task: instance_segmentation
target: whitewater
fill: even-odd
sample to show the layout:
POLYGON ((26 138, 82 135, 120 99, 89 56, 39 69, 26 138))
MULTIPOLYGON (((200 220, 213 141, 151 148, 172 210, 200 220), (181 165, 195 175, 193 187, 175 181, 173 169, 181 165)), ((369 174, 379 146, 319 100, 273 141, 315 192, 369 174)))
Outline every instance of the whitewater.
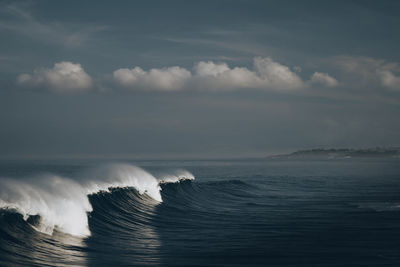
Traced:
POLYGON ((109 192, 110 189, 117 188, 134 188, 141 194, 146 194, 158 202, 162 202, 160 183, 174 183, 185 179, 194 180, 194 176, 186 170, 178 170, 173 173, 165 174, 164 176, 157 178, 139 167, 127 164, 110 164, 86 172, 85 175, 76 180, 71 179, 52 174, 42 174, 36 177, 28 177, 22 180, 18 180, 7 178, 0 178, 0 208, 14 210, 22 214, 24 219, 27 220, 32 216, 40 215, 40 223, 33 227, 42 233, 52 234, 55 228, 62 232, 76 236, 86 237, 90 235, 88 223, 88 213, 93 210, 92 206, 89 201, 89 195, 101 192, 109 192))
POLYGON ((108 162, 93 160, 0 160, 0 266, 190 266, 300 266, 304 267, 339 266, 400 266, 400 193, 400 159, 371 159, 363 159, 263 160, 138 161, 108 162))

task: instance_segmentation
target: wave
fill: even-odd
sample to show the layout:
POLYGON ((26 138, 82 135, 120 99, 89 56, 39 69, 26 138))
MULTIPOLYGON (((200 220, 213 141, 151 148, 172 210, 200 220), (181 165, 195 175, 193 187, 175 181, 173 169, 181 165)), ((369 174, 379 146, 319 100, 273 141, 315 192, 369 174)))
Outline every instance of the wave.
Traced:
POLYGON ((145 194, 158 202, 162 202, 160 183, 174 183, 186 179, 193 180, 194 176, 186 170, 179 170, 157 177, 142 169, 136 166, 125 164, 109 164, 85 172, 82 176, 77 179, 72 179, 52 174, 40 175, 42 176, 20 179, 0 178, 0 208, 16 211, 22 215, 25 221, 33 221, 37 222, 31 225, 36 230, 51 235, 55 229, 74 236, 85 237, 91 234, 89 229, 88 220, 88 213, 92 212, 93 208, 89 200, 89 196, 101 192, 108 192, 114 188, 134 188, 141 195, 145 194))
POLYGON ((365 202, 367 203, 355 204, 361 209, 371 209, 377 212, 388 211, 396 211, 400 210, 400 205, 399 203, 381 202, 365 202))

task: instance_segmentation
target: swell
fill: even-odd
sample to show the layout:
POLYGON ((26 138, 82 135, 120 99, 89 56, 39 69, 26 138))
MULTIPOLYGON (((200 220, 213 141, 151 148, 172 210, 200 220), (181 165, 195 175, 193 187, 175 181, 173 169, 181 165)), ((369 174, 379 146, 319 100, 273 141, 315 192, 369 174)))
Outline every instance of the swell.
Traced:
POLYGON ((239 180, 231 180, 195 183, 189 180, 184 180, 178 183, 173 183, 161 184, 163 200, 168 203, 168 207, 183 212, 189 209, 195 212, 210 214, 215 215, 228 210, 235 209, 248 199, 254 198, 260 192, 258 187, 239 180))
POLYGON ((141 239, 147 239, 142 236, 151 229, 173 229, 179 221, 183 221, 187 220, 188 223, 193 220, 197 221, 205 219, 203 223, 207 223, 207 215, 215 217, 216 216, 225 215, 226 211, 243 204, 246 198, 254 197, 254 186, 237 180, 230 181, 194 183, 192 179, 180 179, 179 182, 160 182, 161 193, 163 202, 159 203, 152 198, 145 194, 141 194, 134 188, 116 188, 112 189, 108 192, 100 192, 89 196, 90 203, 92 204, 93 210, 90 215, 89 225, 93 232, 94 239, 97 239, 98 235, 106 235, 111 233, 116 236, 122 239, 131 239, 134 234, 136 240, 141 239))
POLYGON ((192 229, 194 224, 200 227, 218 227, 225 223, 226 216, 236 216, 231 212, 249 198, 253 197, 258 187, 241 181, 235 180, 216 182, 193 182, 185 171, 176 171, 176 181, 171 179, 173 174, 169 174, 169 179, 165 182, 161 176, 157 178, 160 196, 163 202, 161 203, 146 193, 132 186, 124 187, 112 187, 85 196, 90 204, 91 211, 85 217, 88 221, 88 229, 91 229, 91 236, 87 238, 76 237, 60 230, 59 226, 55 226, 55 231, 50 235, 37 231, 42 219, 42 215, 24 217, 21 212, 17 212, 7 209, 0 210, 0 266, 4 257, 3 262, 15 262, 21 265, 51 266, 56 262, 59 266, 82 265, 89 265, 84 261, 90 257, 94 265, 103 264, 109 261, 108 257, 103 255, 111 255, 125 250, 135 254, 136 261, 146 262, 156 259, 154 254, 159 248, 160 244, 158 240, 166 237, 161 235, 174 236, 175 231, 179 232, 183 229, 192 229), (210 218, 215 218, 216 222, 210 225, 210 218), (106 241, 108 246, 104 246, 106 241))
POLYGON ((75 236, 84 237, 90 235, 88 219, 88 214, 94 210, 90 199, 94 194, 109 192, 116 188, 133 188, 136 193, 135 199, 125 194, 125 199, 114 206, 115 210, 122 209, 121 203, 128 203, 133 206, 141 196, 154 204, 162 201, 160 183, 172 183, 187 179, 194 179, 193 175, 184 170, 178 170, 160 177, 156 177, 141 168, 127 164, 110 164, 86 171, 79 179, 71 179, 52 174, 48 174, 35 177, 20 179, 0 178, 0 209, 16 212, 22 215, 23 220, 27 221, 36 230, 51 235, 56 230, 75 236))

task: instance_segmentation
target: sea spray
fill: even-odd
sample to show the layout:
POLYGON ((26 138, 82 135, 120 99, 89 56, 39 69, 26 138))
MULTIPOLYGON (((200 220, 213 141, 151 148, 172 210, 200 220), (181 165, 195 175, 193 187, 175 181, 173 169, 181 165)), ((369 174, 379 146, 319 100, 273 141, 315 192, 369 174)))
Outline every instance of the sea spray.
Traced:
POLYGON ((93 211, 85 191, 82 186, 72 180, 53 175, 44 175, 40 177, 24 179, 25 181, 0 178, 0 207, 14 209, 23 215, 26 221, 31 215, 40 215, 40 223, 35 225, 35 229, 48 234, 52 234, 55 227, 61 231, 77 236, 86 236, 90 235, 88 224, 87 212, 93 211))
POLYGON ((39 176, 22 179, 14 179, 0 178, 0 208, 12 209, 22 214, 25 220, 28 220, 30 216, 40 215, 39 223, 32 226, 37 230, 44 233, 52 234, 55 228, 60 231, 76 236, 85 237, 90 235, 87 213, 92 211, 92 207, 88 199, 88 195, 100 192, 107 191, 112 188, 118 188, 133 187, 141 194, 146 194, 158 202, 162 202, 159 182, 176 182, 185 179, 194 179, 193 175, 184 170, 179 170, 172 174, 165 175, 158 179, 141 168, 128 164, 108 164, 86 171, 82 176, 75 180, 55 175, 48 174, 39 176))
POLYGON ((141 194, 145 193, 157 201, 162 202, 158 180, 153 175, 138 167, 127 164, 108 164, 88 171, 86 175, 80 180, 85 189, 87 194, 92 194, 101 191, 107 191, 111 188, 120 187, 134 187, 141 194))
POLYGON ((162 183, 174 183, 179 182, 183 180, 193 180, 195 179, 193 175, 194 174, 192 174, 186 170, 182 169, 178 169, 178 170, 171 171, 162 175, 159 179, 159 182, 162 183))

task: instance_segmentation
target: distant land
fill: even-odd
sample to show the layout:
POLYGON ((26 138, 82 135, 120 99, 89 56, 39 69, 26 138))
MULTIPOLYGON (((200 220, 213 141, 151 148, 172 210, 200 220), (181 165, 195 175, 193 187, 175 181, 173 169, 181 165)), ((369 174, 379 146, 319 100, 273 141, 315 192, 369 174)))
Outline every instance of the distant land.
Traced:
POLYGON ((275 155, 268 156, 267 158, 291 158, 298 159, 305 158, 303 159, 312 158, 329 158, 327 159, 336 158, 400 158, 400 147, 396 147, 386 148, 377 147, 375 148, 358 149, 346 148, 341 148, 337 149, 333 148, 327 149, 319 148, 307 150, 300 150, 289 154, 275 155))

